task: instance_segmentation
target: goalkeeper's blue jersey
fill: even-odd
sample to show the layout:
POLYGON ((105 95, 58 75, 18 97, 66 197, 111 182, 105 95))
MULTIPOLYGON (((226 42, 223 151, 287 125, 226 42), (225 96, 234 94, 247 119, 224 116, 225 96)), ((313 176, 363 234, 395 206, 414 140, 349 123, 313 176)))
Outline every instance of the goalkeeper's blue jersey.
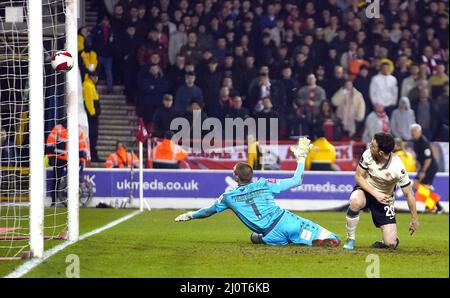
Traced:
POLYGON ((280 183, 276 180, 262 178, 256 182, 251 183, 237 187, 223 194, 214 204, 217 213, 227 209, 231 209, 248 228, 257 233, 262 233, 271 226, 272 223, 283 213, 283 209, 276 205, 273 194, 281 192, 280 183))
POLYGON ((292 178, 284 179, 269 179, 261 178, 260 180, 244 185, 240 185, 233 189, 222 194, 211 206, 198 210, 192 214, 192 218, 204 218, 228 209, 232 210, 246 226, 254 232, 263 234, 272 228, 277 223, 284 211, 285 210, 276 205, 273 195, 301 184, 303 177, 304 164, 299 162, 296 170, 292 178))

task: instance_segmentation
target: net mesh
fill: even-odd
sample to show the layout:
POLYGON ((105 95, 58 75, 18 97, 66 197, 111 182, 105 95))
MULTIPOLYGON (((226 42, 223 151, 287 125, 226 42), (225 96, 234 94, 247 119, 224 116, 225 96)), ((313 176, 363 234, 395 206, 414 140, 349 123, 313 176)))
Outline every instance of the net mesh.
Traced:
MULTIPOLYGON (((20 256, 22 252, 27 251, 29 247, 29 207, 30 203, 29 190, 29 162, 30 156, 29 131, 28 34, 27 0, 17 1, 0 1, 0 80, 1 86, 0 117, 1 129, 0 214, 0 258, 6 259, 20 256)), ((44 144, 55 126, 59 124, 66 126, 65 73, 55 73, 50 64, 52 53, 65 48, 65 13, 64 0, 43 0, 42 13, 43 27, 44 87, 45 121, 44 125, 45 135, 44 144)), ((42 157, 47 166, 46 186, 47 192, 43 196, 45 200, 44 234, 47 239, 57 239, 67 227, 67 212, 66 203, 67 183, 65 183, 66 163, 50 156, 55 153, 54 148, 66 149, 66 142, 57 138, 56 147, 46 147, 47 158, 42 157)))

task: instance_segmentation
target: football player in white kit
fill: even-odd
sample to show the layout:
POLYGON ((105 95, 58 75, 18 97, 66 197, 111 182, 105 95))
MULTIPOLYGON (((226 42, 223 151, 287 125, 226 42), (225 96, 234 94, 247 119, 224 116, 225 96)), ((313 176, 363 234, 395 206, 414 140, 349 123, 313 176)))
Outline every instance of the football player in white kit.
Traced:
POLYGON ((356 228, 359 221, 359 211, 365 208, 370 209, 373 221, 376 227, 380 228, 382 233, 382 241, 375 242, 371 247, 378 248, 395 248, 399 245, 399 240, 397 236, 397 230, 394 205, 394 194, 397 183, 401 188, 403 193, 406 198, 411 215, 411 221, 409 227, 409 231, 411 235, 415 232, 419 225, 416 208, 415 198, 413 194, 411 182, 403 164, 400 158, 392 153, 394 146, 394 140, 393 136, 387 133, 377 133, 374 137, 369 145, 369 149, 364 152, 357 167, 355 175, 356 185, 350 197, 350 202, 346 217, 346 222, 347 240, 343 247, 346 249, 354 249, 355 245, 355 240, 356 228))

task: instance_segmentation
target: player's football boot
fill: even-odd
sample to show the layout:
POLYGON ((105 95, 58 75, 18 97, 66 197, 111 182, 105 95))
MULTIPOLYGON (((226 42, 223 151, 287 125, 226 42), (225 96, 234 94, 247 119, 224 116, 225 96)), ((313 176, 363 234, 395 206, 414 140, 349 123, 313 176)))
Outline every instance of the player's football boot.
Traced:
MULTIPOLYGON (((386 249, 390 247, 388 246, 382 241, 378 241, 374 242, 371 246, 371 248, 375 248, 386 249)), ((396 247, 395 245, 394 249, 398 247, 399 243, 399 238, 397 238, 396 241, 396 247)))
POLYGON ((349 250, 353 250, 355 245, 355 240, 353 239, 347 239, 346 243, 343 246, 343 248, 349 250))

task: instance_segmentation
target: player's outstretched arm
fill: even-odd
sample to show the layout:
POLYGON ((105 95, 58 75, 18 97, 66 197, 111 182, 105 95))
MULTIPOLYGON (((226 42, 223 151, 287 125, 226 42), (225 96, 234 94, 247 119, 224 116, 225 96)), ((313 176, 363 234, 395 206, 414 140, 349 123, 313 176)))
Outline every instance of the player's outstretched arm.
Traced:
POLYGON ((293 177, 286 179, 281 179, 277 180, 277 184, 272 187, 276 188, 276 192, 287 190, 300 185, 302 182, 305 164, 305 160, 308 154, 308 153, 312 146, 309 139, 303 137, 299 139, 297 147, 291 146, 291 151, 296 155, 297 159, 297 167, 293 177))
POLYGON ((416 231, 419 226, 419 224, 416 207, 416 202, 411 185, 402 188, 402 191, 407 200, 408 207, 410 211, 411 215, 411 221, 409 227, 409 231, 411 235, 416 231))
POLYGON ((175 221, 179 222, 180 221, 187 221, 193 219, 205 218, 222 211, 227 209, 228 208, 224 201, 222 196, 214 202, 211 206, 200 209, 196 211, 191 211, 180 215, 175 218, 175 221))

